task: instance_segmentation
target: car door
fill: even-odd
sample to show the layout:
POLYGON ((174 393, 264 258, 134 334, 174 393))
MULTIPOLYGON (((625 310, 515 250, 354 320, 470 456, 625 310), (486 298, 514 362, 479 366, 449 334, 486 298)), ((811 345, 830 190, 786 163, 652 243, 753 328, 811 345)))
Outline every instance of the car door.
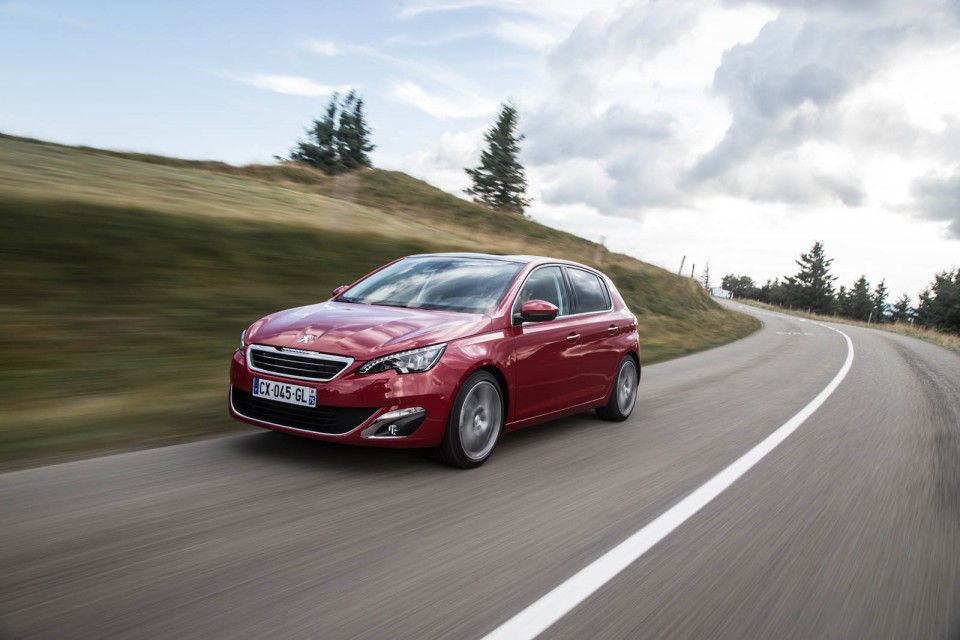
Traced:
POLYGON ((548 414, 587 401, 589 394, 580 387, 582 375, 580 362, 581 339, 580 320, 571 316, 573 301, 561 267, 557 265, 548 265, 536 269, 528 275, 513 305, 514 326, 515 381, 514 396, 511 400, 514 420, 525 420, 548 414), (530 299, 544 300, 557 306, 561 312, 553 321, 521 323, 517 318, 521 304, 530 299))
POLYGON ((608 392, 610 383, 619 363, 620 354, 615 337, 620 330, 613 318, 611 296, 602 277, 588 270, 570 266, 564 266, 573 295, 575 313, 571 316, 580 339, 574 354, 578 375, 577 384, 582 390, 584 401, 604 399, 608 392))

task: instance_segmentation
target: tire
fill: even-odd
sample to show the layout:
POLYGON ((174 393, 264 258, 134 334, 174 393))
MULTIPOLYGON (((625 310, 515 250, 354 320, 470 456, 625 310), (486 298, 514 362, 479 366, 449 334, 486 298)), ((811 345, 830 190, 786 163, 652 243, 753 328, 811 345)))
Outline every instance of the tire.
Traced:
POLYGON ((472 373, 463 384, 457 394, 451 410, 445 435, 439 449, 440 458, 448 465, 464 469, 477 467, 489 458, 501 435, 504 421, 504 407, 502 391, 498 382, 492 374, 483 370, 472 373))
POLYGON ((631 414, 636 404, 639 378, 639 371, 636 363, 631 356, 627 355, 621 360, 607 405, 596 410, 597 414, 603 419, 618 422, 625 421, 631 414))

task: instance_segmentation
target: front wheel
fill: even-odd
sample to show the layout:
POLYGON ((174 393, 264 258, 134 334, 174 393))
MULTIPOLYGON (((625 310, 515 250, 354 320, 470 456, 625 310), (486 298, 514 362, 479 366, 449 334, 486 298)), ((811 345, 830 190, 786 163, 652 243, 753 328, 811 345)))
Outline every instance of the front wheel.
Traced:
POLYGON ((461 387, 452 406, 445 435, 439 449, 440 457, 449 465, 461 468, 472 468, 480 465, 490 456, 502 432, 504 411, 501 387, 495 377, 486 371, 477 371, 468 378, 461 387))
POLYGON ((636 404, 639 375, 637 364, 628 354, 622 360, 618 368, 617 374, 607 405, 596 410, 597 414, 602 418, 612 421, 624 421, 630 416, 636 404))

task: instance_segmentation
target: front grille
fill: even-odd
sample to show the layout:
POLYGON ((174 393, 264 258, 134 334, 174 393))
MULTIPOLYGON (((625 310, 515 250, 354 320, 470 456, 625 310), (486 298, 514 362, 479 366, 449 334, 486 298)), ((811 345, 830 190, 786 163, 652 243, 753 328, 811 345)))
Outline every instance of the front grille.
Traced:
POLYGON ((252 345, 249 350, 250 368, 256 371, 287 377, 320 381, 328 381, 335 377, 352 363, 352 359, 318 353, 307 355, 308 351, 296 353, 281 348, 252 345))
POLYGON ((251 392, 232 387, 231 396, 234 409, 243 416, 268 423, 325 434, 344 434, 358 427, 375 413, 376 408, 349 408, 326 406, 308 407, 279 402, 253 396, 251 392))

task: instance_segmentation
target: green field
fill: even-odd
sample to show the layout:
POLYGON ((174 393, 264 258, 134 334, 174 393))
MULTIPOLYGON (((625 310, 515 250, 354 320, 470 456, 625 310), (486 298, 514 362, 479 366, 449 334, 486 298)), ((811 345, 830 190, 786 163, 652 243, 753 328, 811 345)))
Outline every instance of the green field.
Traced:
POLYGON ((68 147, 0 135, 0 345, 4 365, 0 371, 0 463, 7 466, 87 452, 176 441, 239 428, 226 415, 227 366, 242 329, 267 312, 327 299, 331 290, 394 258, 416 252, 459 250, 546 254, 593 264, 598 256, 638 318, 645 365, 728 342, 756 330, 756 320, 720 309, 693 281, 621 255, 599 253, 596 244, 511 214, 496 213, 454 197, 401 173, 369 169, 337 180, 295 165, 243 167, 68 147))

